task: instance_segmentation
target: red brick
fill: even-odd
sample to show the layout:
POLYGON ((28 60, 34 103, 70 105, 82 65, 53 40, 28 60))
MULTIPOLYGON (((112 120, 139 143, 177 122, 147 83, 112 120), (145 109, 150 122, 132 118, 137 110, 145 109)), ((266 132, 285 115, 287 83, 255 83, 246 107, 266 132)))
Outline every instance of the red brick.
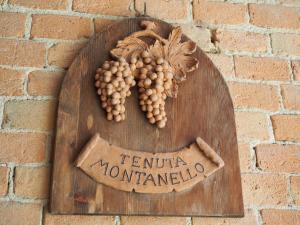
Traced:
POLYGON ((247 172, 251 171, 252 157, 251 158, 250 148, 249 144, 243 143, 239 143, 238 146, 239 155, 240 165, 241 172, 247 172))
POLYGON ((36 225, 40 224, 42 209, 42 205, 38 204, 27 203, 7 202, 0 202, 0 225, 36 225))
POLYGON ((217 45, 220 49, 224 50, 235 51, 261 52, 266 52, 268 48, 268 44, 269 40, 267 35, 257 33, 241 31, 219 30, 217 33, 217 45))
POLYGON ((0 68, 0 95, 9 96, 18 96, 23 94, 23 84, 24 72, 16 71, 17 70, 4 69, 0 68))
POLYGON ((105 28, 106 30, 106 27, 114 23, 114 22, 118 22, 116 21, 107 19, 97 18, 94 20, 95 32, 97 33, 103 31, 105 28))
POLYGON ((62 81, 64 76, 64 72, 52 72, 38 71, 34 71, 29 74, 28 81, 28 93, 29 95, 38 96, 49 96, 58 97, 58 93, 59 93, 62 81))
POLYGON ((292 176, 290 177, 291 193, 292 201, 293 201, 292 203, 296 205, 300 205, 300 176, 292 176))
POLYGON ((203 0, 194 0, 193 3, 194 20, 197 22, 205 23, 218 24, 232 24, 232 25, 245 23, 247 9, 246 5, 242 4, 233 4, 221 2, 206 2, 203 0))
POLYGON ((7 194, 8 190, 8 177, 9 169, 7 167, 1 166, 0 169, 0 196, 5 196, 7 194))
POLYGON ((271 117, 273 127, 275 138, 276 140, 285 141, 299 141, 300 139, 300 115, 275 115, 271 117))
POLYGON ((277 172, 282 172, 299 173, 300 171, 300 146, 294 145, 267 144, 262 144, 264 145, 257 145, 256 150, 257 164, 260 169, 264 171, 277 172))
POLYGON ((208 54, 209 58, 211 59, 214 64, 219 70, 224 77, 234 77, 234 68, 233 57, 231 56, 222 55, 218 54, 208 54))
POLYGON ((299 56, 300 54, 300 35, 292 34, 285 34, 277 33, 271 35, 272 41, 272 47, 274 54, 283 55, 295 55, 299 56))
POLYGON ((250 23, 251 23, 257 26, 269 28, 277 28, 298 29, 300 26, 299 13, 299 9, 291 7, 285 7, 278 5, 253 4, 249 4, 250 23))
POLYGON ((263 209, 261 212, 263 222, 264 220, 264 225, 295 225, 300 224, 300 211, 292 210, 271 209, 270 209, 263 209))
POLYGON ((93 225, 114 225, 114 217, 110 216, 99 216, 79 215, 54 215, 47 213, 46 213, 44 217, 44 225, 93 225))
POLYGON ((287 85, 282 85, 281 88, 281 94, 283 98, 283 103, 285 108, 289 110, 300 110, 300 85, 293 85, 289 84, 287 85))
POLYGON ((295 6, 299 7, 300 5, 300 1, 298 0, 278 0, 278 3, 289 6, 295 6))
POLYGON ((3 127, 6 128, 17 128, 39 130, 46 131, 50 131, 54 128, 56 113, 56 101, 48 101, 26 100, 21 101, 10 101, 5 104, 3 127))
POLYGON ((278 110, 280 105, 278 92, 277 87, 270 85, 257 84, 243 83, 233 82, 229 82, 228 84, 235 108, 257 108, 275 111, 278 110))
POLYGON ((289 80, 289 73, 288 62, 283 60, 279 60, 270 58, 262 58, 242 57, 236 57, 234 58, 235 62, 235 66, 236 76, 240 78, 258 80, 289 80))
POLYGON ((238 139, 241 140, 267 140, 269 139, 267 118, 265 114, 256 112, 237 112, 235 113, 236 117, 236 124, 238 139))
POLYGON ((121 216, 121 224, 124 225, 139 225, 143 224, 160 225, 174 225, 172 224, 181 225, 186 225, 187 223, 187 219, 183 217, 153 217, 149 216, 145 217, 132 216, 128 217, 123 216, 122 218, 121 216))
POLYGON ((300 60, 296 61, 292 61, 291 64, 293 75, 293 79, 299 81, 300 81, 300 60))
POLYGON ((162 19, 179 20, 183 20, 187 18, 188 14, 188 9, 189 1, 187 0, 170 0, 166 1, 156 0, 136 0, 136 7, 137 11, 142 13, 144 10, 144 6, 146 10, 146 15, 156 18, 162 19))
POLYGON ((226 218, 200 217, 194 217, 193 220, 193 225, 236 225, 257 225, 255 213, 250 209, 245 209, 245 216, 242 218, 226 218))
POLYGON ((48 198, 50 181, 50 171, 48 167, 17 167, 15 171, 14 190, 16 195, 19 196, 27 198, 37 198, 44 199, 48 198))
POLYGON ((31 38, 41 38, 64 39, 74 39, 87 38, 91 36, 93 31, 92 30, 92 23, 91 19, 73 16, 57 15, 53 15, 47 14, 49 15, 32 15, 32 23, 31 38))
POLYGON ((74 59, 80 51, 86 44, 87 43, 78 43, 74 44, 64 43, 59 43, 55 45, 54 45, 49 49, 48 54, 48 61, 49 65, 54 66, 56 66, 64 68, 68 68, 71 64, 74 59))
POLYGON ((287 180, 284 175, 270 174, 243 174, 242 176, 243 196, 245 205, 254 205, 258 206, 275 205, 286 205, 288 196, 287 180))
POLYGON ((182 30, 184 34, 197 44, 198 48, 199 47, 204 51, 211 52, 215 52, 216 50, 215 46, 214 45, 211 41, 211 33, 209 29, 198 27, 194 25, 188 24, 184 25, 181 25, 182 30))
POLYGON ((45 154, 47 141, 47 137, 45 134, 33 133, 0 133, 0 162, 3 163, 13 162, 16 163, 37 163, 45 161, 45 154))
POLYGON ((107 15, 120 16, 127 16, 134 15, 134 12, 130 10, 130 5, 134 2, 131 0, 121 0, 123 1, 117 0, 100 0, 102 1, 94 0, 73 0, 73 11, 84 12, 107 15))
POLYGON ((0 15, 0 25, 1 23, 0 30, 0 36, 3 37, 23 37, 25 29, 25 26, 26 14, 19 13, 1 12, 0 15))
POLYGON ((36 42, 30 41, 10 40, 0 39, 0 64, 7 65, 27 66, 30 67, 43 67, 45 64, 45 59, 46 53, 45 44, 43 43, 36 42))
POLYGON ((39 9, 57 9, 55 10, 62 9, 66 9, 68 4, 68 0, 52 0, 48 1, 42 0, 9 0, 9 4, 19 6, 30 8, 39 9))

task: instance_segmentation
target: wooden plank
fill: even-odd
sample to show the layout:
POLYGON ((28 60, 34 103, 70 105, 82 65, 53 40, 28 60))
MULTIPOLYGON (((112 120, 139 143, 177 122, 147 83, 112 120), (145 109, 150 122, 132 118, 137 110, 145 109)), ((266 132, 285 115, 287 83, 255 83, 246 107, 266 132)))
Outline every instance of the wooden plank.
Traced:
MULTIPOLYGON (((195 71, 188 75, 188 79, 180 85, 177 99, 167 99, 166 110, 168 117, 168 124, 163 130, 149 124, 138 105, 137 91, 133 90, 132 96, 126 100, 126 120, 118 124, 106 120, 105 113, 101 108, 94 86, 94 76, 96 69, 102 65, 105 60, 109 59, 109 51, 116 45, 117 41, 140 29, 139 22, 145 18, 137 18, 122 21, 111 26, 91 39, 91 40, 72 64, 64 81, 59 100, 57 131, 54 160, 51 206, 52 213, 85 214, 167 215, 198 216, 243 216, 243 207, 239 163, 233 106, 227 86, 220 73, 203 51, 197 49, 195 55, 199 60, 199 68, 195 71), (225 163, 224 167, 202 182, 197 183, 193 188, 179 193, 148 194, 125 192, 97 183, 81 170, 75 167, 73 163, 82 148, 95 133, 99 133, 102 138, 114 145, 127 149, 139 151, 163 153, 176 151, 189 145, 195 141, 196 137, 200 137, 218 153, 225 163)), ((153 20, 160 25, 160 34, 166 37, 172 29, 170 25, 161 21, 153 20)))

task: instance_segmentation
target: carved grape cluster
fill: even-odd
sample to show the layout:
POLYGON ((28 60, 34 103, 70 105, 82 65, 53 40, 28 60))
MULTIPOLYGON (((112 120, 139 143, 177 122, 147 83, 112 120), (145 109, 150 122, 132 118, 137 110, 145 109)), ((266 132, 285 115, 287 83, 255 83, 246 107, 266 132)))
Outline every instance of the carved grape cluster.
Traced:
POLYGON ((129 66, 125 59, 122 58, 117 61, 107 61, 103 64, 102 68, 97 69, 97 72, 95 76, 95 85, 97 89, 97 92, 100 97, 102 109, 103 107, 107 113, 107 120, 113 120, 119 122, 125 119, 125 103, 126 97, 130 96, 131 94, 130 88, 135 86, 136 82, 132 74, 132 71, 129 66))
MULTIPOLYGON (((165 110, 165 102, 167 98, 167 92, 171 89, 173 76, 172 69, 167 61, 162 58, 152 58, 146 50, 142 54, 142 58, 144 65, 144 67, 140 69, 138 75, 139 98, 139 102, 142 111, 146 112, 146 116, 148 120, 152 125, 156 123, 159 128, 162 128, 166 126, 167 118, 165 110)), ((135 61, 137 58, 132 58, 131 60, 135 61)))

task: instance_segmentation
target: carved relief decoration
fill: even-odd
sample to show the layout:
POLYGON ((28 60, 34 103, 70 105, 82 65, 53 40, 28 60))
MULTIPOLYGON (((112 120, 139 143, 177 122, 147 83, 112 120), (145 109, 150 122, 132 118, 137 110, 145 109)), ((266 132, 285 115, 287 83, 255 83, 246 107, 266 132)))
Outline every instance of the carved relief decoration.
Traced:
POLYGON ((167 39, 160 36, 156 31, 156 26, 154 22, 148 21, 142 21, 141 26, 145 29, 133 33, 118 42, 116 48, 112 49, 110 54, 117 60, 107 61, 97 71, 95 78, 95 85, 100 96, 101 106, 107 111, 107 119, 119 122, 125 120, 125 99, 131 95, 131 88, 137 84, 139 91, 140 106, 142 111, 146 112, 146 117, 151 124, 155 124, 160 128, 165 128, 167 121, 167 114, 165 110, 165 102, 167 97, 176 98, 178 91, 178 84, 187 79, 187 73, 194 71, 198 66, 198 59, 192 56, 196 49, 196 44, 190 40, 182 42, 182 31, 180 27, 173 28, 167 39))
POLYGON ((108 142, 101 138, 97 133, 87 144, 83 149, 76 162, 76 166, 82 169, 88 175, 98 182, 117 189, 130 192, 133 191, 141 193, 166 193, 174 191, 178 192, 190 188, 215 172, 224 166, 224 162, 213 149, 210 148, 202 139, 198 137, 195 143, 176 152, 160 153, 151 153, 129 150, 109 144, 108 142))

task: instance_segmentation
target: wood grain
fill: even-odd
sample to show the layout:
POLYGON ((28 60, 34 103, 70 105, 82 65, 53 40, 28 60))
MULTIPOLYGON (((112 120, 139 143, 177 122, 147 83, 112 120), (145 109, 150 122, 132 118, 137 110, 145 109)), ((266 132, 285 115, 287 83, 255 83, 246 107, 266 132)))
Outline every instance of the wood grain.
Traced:
MULTIPOLYGON (((233 106, 227 86, 220 73, 205 54, 198 48, 195 55, 199 60, 199 68, 188 75, 188 79, 180 85, 177 100, 168 99, 166 106, 168 117, 167 126, 161 130, 149 124, 138 106, 137 90, 133 90, 133 94, 126 102, 126 121, 117 124, 106 120, 105 113, 101 108, 93 83, 96 69, 109 59, 109 51, 116 45, 117 41, 140 29, 139 23, 146 18, 127 19, 114 24, 92 38, 87 45, 73 62, 64 80, 59 99, 59 103, 52 186, 51 209, 52 213, 69 214, 104 214, 202 216, 243 216, 243 205, 235 124, 233 106), (129 149, 150 152, 173 152, 191 144, 199 136, 218 153, 225 162, 225 166, 207 179, 197 184, 189 190, 178 193, 157 194, 153 195, 120 191, 97 183, 83 172, 72 164, 82 148, 95 133, 100 133, 101 137, 114 145, 129 149)), ((170 25, 162 21, 154 20, 159 24, 161 36, 166 37, 172 29, 170 25)))

